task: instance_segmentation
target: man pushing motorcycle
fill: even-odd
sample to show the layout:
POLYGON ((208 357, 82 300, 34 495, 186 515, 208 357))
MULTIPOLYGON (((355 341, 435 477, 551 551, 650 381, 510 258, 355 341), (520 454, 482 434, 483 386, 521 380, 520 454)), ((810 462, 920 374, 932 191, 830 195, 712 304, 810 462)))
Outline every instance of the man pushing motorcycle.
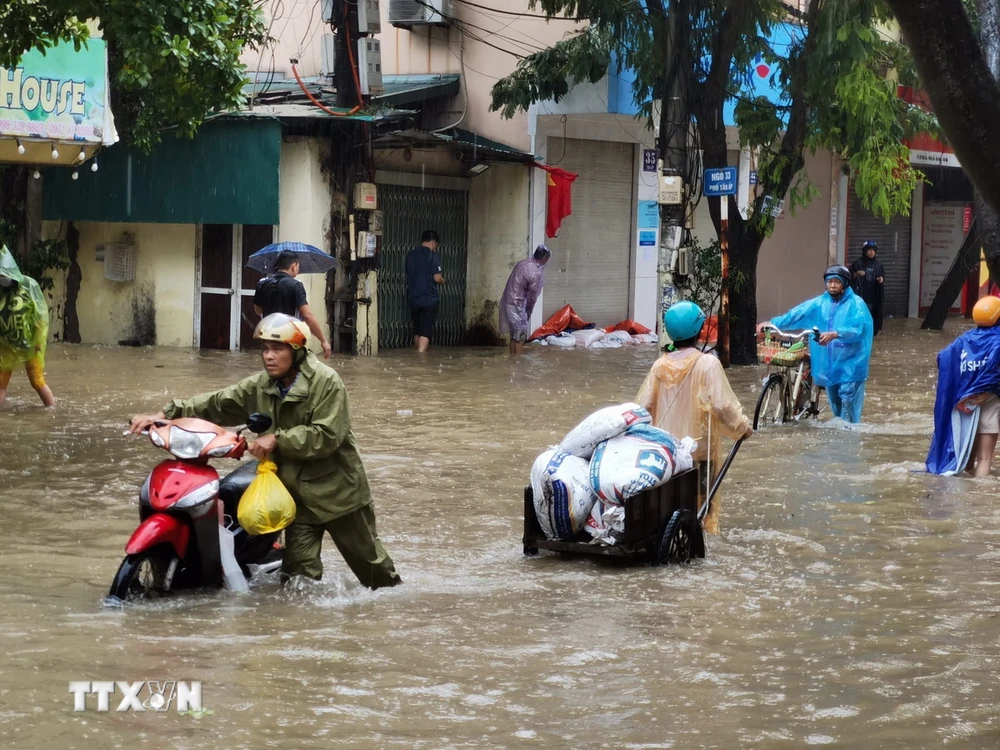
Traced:
POLYGON ((297 502, 296 520, 285 531, 285 548, 282 565, 282 582, 297 575, 319 580, 322 576, 321 545, 324 532, 329 533, 344 559, 362 584, 374 590, 402 582, 378 537, 369 484, 351 429, 347 391, 339 375, 305 348, 310 333, 304 322, 277 312, 260 320, 253 337, 263 341, 263 372, 221 390, 185 400, 174 400, 159 415, 137 415, 130 420, 132 435, 148 429, 156 420, 195 417, 226 425, 245 423, 251 413, 258 412, 272 416, 273 428, 248 446, 255 458, 274 460, 278 467, 278 476, 297 502))

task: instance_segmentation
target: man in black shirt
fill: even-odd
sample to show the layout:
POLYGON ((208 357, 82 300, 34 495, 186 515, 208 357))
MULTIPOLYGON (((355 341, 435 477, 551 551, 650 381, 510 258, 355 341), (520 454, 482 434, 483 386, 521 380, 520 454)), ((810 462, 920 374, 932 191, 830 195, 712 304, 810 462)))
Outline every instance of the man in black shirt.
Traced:
POLYGON ((432 230, 426 230, 422 236, 420 245, 410 250, 405 261, 409 303, 414 330, 414 344, 420 352, 426 352, 432 335, 437 316, 440 299, 439 286, 445 284, 440 256, 437 251, 440 241, 438 233, 432 230))
POLYGON ((258 284, 254 297, 254 311, 263 318, 274 313, 282 313, 299 318, 306 323, 313 334, 321 343, 324 358, 329 358, 331 354, 331 347, 319 324, 308 305, 306 292, 303 284, 296 279, 300 266, 297 255, 290 251, 283 251, 278 254, 275 266, 276 272, 273 276, 262 279, 258 284))

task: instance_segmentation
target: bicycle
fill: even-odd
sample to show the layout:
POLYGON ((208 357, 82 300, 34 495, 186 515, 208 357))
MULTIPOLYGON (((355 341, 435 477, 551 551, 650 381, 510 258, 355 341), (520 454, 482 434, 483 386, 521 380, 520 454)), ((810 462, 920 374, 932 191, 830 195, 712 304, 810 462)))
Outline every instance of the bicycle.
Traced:
POLYGON ((774 425, 815 417, 819 415, 819 387, 814 385, 810 368, 808 338, 812 335, 818 342, 820 333, 818 328, 796 334, 787 333, 768 325, 758 333, 758 358, 769 367, 755 408, 753 427, 755 431, 774 425))

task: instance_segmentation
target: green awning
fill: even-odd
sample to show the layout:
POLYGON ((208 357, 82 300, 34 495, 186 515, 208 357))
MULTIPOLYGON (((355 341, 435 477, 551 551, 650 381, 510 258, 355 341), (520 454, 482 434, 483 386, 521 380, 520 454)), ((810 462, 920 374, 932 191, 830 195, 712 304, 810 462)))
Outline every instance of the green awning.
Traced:
POLYGON ((137 223, 279 224, 279 172, 282 126, 272 119, 236 120, 225 118, 205 123, 194 139, 176 138, 169 131, 160 145, 149 155, 120 145, 107 148, 98 154, 99 171, 93 172, 89 161, 78 168, 78 180, 71 179, 73 168, 48 168, 44 170, 43 201, 43 218, 47 220, 137 223))

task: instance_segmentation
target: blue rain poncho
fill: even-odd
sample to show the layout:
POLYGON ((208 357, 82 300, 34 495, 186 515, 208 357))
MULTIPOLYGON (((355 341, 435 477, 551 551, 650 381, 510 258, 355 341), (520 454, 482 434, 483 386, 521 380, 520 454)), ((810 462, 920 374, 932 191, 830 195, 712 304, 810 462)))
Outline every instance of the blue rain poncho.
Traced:
POLYGON ((934 412, 934 431, 926 465, 927 471, 934 474, 953 475, 962 471, 967 464, 971 442, 974 437, 978 408, 967 414, 957 409, 958 404, 968 397, 984 393, 1000 393, 1000 328, 977 328, 961 336, 938 354, 938 380, 934 412))
POLYGON ((850 382, 864 381, 868 378, 873 336, 873 320, 865 302, 848 287, 838 302, 827 293, 803 303, 788 312, 771 320, 772 325, 784 330, 820 328, 820 332, 837 332, 839 337, 825 346, 810 338, 810 353, 812 374, 816 385, 824 388, 850 382))

